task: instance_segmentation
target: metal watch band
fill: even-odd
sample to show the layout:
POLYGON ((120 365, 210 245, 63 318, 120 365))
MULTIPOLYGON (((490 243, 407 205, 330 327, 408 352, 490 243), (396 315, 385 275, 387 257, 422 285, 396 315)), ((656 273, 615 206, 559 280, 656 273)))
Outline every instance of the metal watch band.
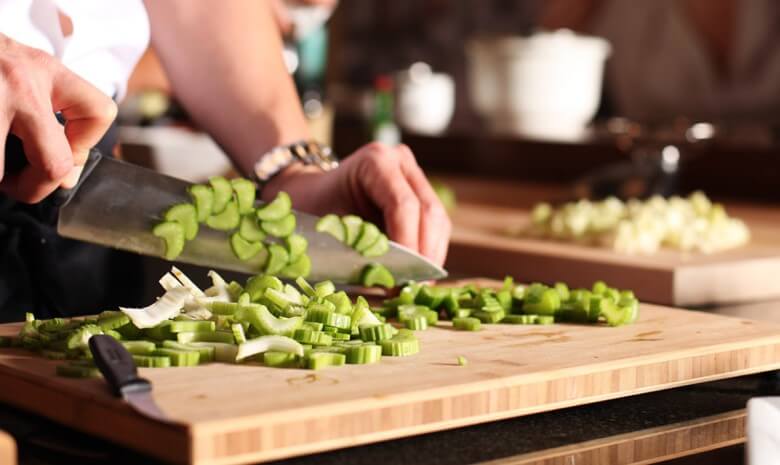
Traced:
POLYGON ((261 156, 254 166, 253 170, 256 180, 260 183, 266 183, 274 176, 293 163, 299 161, 307 165, 313 165, 318 167, 324 171, 329 171, 338 167, 338 161, 333 153, 331 148, 314 141, 300 141, 288 145, 278 146, 261 156))

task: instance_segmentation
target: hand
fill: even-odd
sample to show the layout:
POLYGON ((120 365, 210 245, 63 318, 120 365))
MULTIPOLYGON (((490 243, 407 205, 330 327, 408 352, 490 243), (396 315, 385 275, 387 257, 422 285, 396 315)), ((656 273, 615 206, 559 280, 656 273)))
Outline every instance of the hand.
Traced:
POLYGON ((277 176, 263 189, 263 199, 270 200, 280 191, 285 191, 292 197, 294 208, 320 215, 331 213, 341 214, 355 213, 366 219, 383 223, 391 239, 421 253, 438 264, 443 264, 446 257, 451 230, 451 223, 446 211, 417 163, 411 150, 405 145, 390 147, 375 142, 361 148, 343 161, 338 169, 326 173, 313 166, 293 165, 277 176))
POLYGON ((109 97, 70 71, 54 58, 42 51, 22 45, 0 34, 0 190, 21 201, 31 203, 38 202, 60 186, 67 188, 75 186, 90 148, 96 144, 107 130, 117 113, 116 105, 109 97), (28 164, 20 173, 4 175, 5 140, 10 131, 22 140, 28 164), (67 122, 63 128, 56 119, 55 112, 60 112, 67 122))

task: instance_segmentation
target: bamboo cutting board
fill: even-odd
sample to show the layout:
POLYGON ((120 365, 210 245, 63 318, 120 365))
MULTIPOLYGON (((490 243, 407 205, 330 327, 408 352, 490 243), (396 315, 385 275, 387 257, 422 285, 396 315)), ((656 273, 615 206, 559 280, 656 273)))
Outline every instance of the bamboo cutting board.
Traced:
POLYGON ((577 287, 588 287, 599 278, 613 286, 633 290, 640 299, 660 304, 682 307, 691 307, 780 297, 780 229, 767 223, 749 221, 753 240, 745 247, 708 255, 697 253, 688 254, 667 250, 648 256, 620 254, 607 249, 548 240, 540 240, 509 236, 508 228, 517 228, 528 223, 528 214, 526 210, 461 203, 452 216, 454 226, 447 264, 447 268, 461 273, 499 278, 510 274, 522 281, 538 281, 545 282, 562 281, 577 287))
MULTIPOLYGON (((164 412, 183 424, 174 426, 148 421, 111 396, 101 379, 73 380, 54 376, 55 363, 16 349, 0 349, 0 401, 43 415, 64 424, 175 463, 226 464, 264 461, 534 413, 683 385, 780 368, 780 326, 696 312, 644 305, 637 324, 616 328, 571 325, 535 326, 488 325, 480 332, 456 332, 445 322, 420 334, 422 353, 406 358, 385 358, 377 365, 340 367, 316 372, 291 369, 273 369, 255 365, 213 364, 190 368, 142 369, 142 374, 154 383, 154 396, 164 412), (468 366, 458 366, 456 358, 462 355, 468 359, 468 366)), ((0 326, 0 335, 16 334, 19 324, 0 326)))

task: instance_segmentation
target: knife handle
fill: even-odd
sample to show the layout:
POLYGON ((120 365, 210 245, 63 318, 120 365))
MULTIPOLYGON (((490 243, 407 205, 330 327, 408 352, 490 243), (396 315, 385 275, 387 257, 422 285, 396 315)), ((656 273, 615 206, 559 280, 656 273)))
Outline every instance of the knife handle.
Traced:
POLYGON ((95 363, 116 397, 122 397, 124 393, 151 390, 151 384, 145 379, 138 376, 138 372, 132 356, 122 344, 112 337, 107 335, 94 335, 89 340, 89 347, 94 359, 95 363))

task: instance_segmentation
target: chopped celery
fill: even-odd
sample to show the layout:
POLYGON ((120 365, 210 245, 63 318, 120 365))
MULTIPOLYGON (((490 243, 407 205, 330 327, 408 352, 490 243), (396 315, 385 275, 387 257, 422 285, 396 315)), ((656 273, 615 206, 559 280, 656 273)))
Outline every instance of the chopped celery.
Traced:
POLYGON ((335 293, 335 285, 330 281, 323 281, 315 284, 315 292, 316 296, 320 298, 324 298, 331 294, 335 293))
POLYGON ((258 275, 249 279, 245 287, 245 292, 249 293, 252 301, 255 302, 259 300, 265 293, 266 289, 271 288, 281 291, 283 288, 283 284, 281 280, 275 276, 265 275, 258 275))
POLYGON ((101 376, 99 370, 95 367, 70 364, 56 366, 56 374, 59 376, 74 378, 93 378, 101 376))
POLYGON ((230 181, 238 205, 239 213, 243 215, 254 211, 254 206, 256 195, 256 186, 250 180, 243 178, 237 178, 230 181))
POLYGON ((147 307, 139 309, 126 308, 120 307, 120 310, 128 316, 137 328, 148 328, 153 327, 164 321, 174 317, 180 312, 186 300, 192 296, 189 289, 183 288, 175 288, 168 291, 155 303, 147 307))
POLYGON ((341 242, 344 242, 346 237, 346 230, 340 218, 334 214, 329 214, 322 217, 316 224, 315 228, 317 232, 329 234, 341 242))
POLYGON ((238 206, 236 202, 231 199, 220 213, 213 214, 207 219, 206 224, 213 229, 223 231, 229 231, 235 229, 240 225, 241 217, 239 213, 238 206))
POLYGON ((168 356, 162 355, 133 355, 133 360, 135 364, 139 367, 154 368, 166 368, 171 366, 171 360, 168 356))
POLYGON ((185 242, 185 231, 181 224, 177 222, 166 221, 158 224, 152 230, 153 235, 162 239, 165 244, 164 258, 168 260, 174 260, 180 255, 184 248, 185 242))
POLYGON ((148 341, 135 340, 133 341, 122 341, 122 345, 133 355, 142 355, 149 354, 157 348, 154 342, 148 341))
POLYGON ((361 282, 364 287, 372 287, 379 286, 387 288, 395 287, 395 279, 389 270, 381 264, 376 263, 372 263, 365 266, 361 274, 361 282))
POLYGON ((187 190, 193 200, 197 214, 197 218, 200 223, 204 223, 211 214, 214 200, 214 193, 211 187, 203 185, 193 185, 187 190))
POLYGON ((468 364, 468 360, 463 356, 458 356, 457 358, 457 362, 459 366, 467 366, 468 364))
POLYGON ((357 241, 359 235, 362 229, 363 220, 359 217, 355 215, 344 215, 341 219, 345 232, 345 236, 344 243, 350 247, 354 247, 357 241))
POLYGON ((458 330, 471 331, 479 331, 481 328, 481 322, 479 319, 471 317, 459 317, 452 320, 454 328, 458 330))
POLYGON ((382 348, 380 345, 372 344, 362 344, 349 347, 346 352, 346 363, 351 364, 368 364, 377 363, 380 361, 382 354, 382 348))
POLYGON ((303 256, 307 250, 308 244, 307 240, 302 236, 298 234, 292 234, 285 238, 285 243, 288 253, 290 262, 293 263, 303 256))
POLYGON ((233 190, 230 182, 223 177, 217 176, 209 179, 213 194, 211 215, 217 215, 223 212, 227 207, 233 197, 233 190))
POLYGON ((109 313, 105 312, 98 317, 98 326, 105 331, 108 330, 113 330, 123 326, 130 323, 130 318, 126 315, 120 312, 113 312, 109 313))
POLYGON ((295 231, 296 223, 296 218, 293 214, 289 214, 277 220, 265 220, 261 222, 261 227, 265 233, 269 234, 269 235, 281 238, 285 238, 291 235, 295 231))
POLYGON ((380 341, 382 349, 382 354, 388 356, 407 356, 415 354, 419 352, 420 348, 419 340, 413 337, 404 337, 394 336, 393 338, 380 341))
POLYGON ((385 323, 381 324, 367 325, 359 326, 359 332, 361 339, 367 342, 379 342, 391 338, 395 330, 390 324, 385 323))
POLYGON ((307 360, 307 367, 313 370, 317 370, 332 366, 340 366, 346 364, 346 358, 345 354, 324 352, 319 352, 310 354, 307 360))
POLYGON ((425 330, 428 328, 428 321, 425 316, 419 315, 405 320, 405 327, 414 331, 425 330))
MULTIPOLYGON (((199 364, 208 363, 214 361, 215 357, 215 347, 207 345, 198 347, 195 343, 189 344, 185 344, 174 341, 163 341, 162 346, 165 348, 174 349, 182 351, 194 351, 199 353, 199 364)), ((209 343, 201 343, 205 345, 209 343)))
POLYGON ((199 352, 190 350, 181 350, 169 348, 161 348, 154 351, 151 355, 154 356, 164 356, 170 358, 170 366, 178 367, 195 366, 199 364, 200 356, 199 352))
POLYGON ((218 330, 216 331, 195 331, 181 332, 176 334, 176 340, 180 343, 207 342, 216 342, 232 344, 235 340, 232 332, 218 330))
POLYGON ((263 353, 263 363, 267 366, 280 368, 297 367, 299 364, 299 357, 292 353, 273 351, 267 351, 263 353))
POLYGON ((374 257, 378 257, 383 255, 387 253, 389 249, 389 241, 386 235, 380 234, 379 238, 369 247, 362 251, 362 255, 369 258, 374 257))
POLYGON ((238 321, 248 321, 261 335, 280 335, 289 336, 297 329, 301 327, 303 321, 301 317, 281 318, 276 318, 265 306, 257 304, 243 307, 239 310, 237 317, 238 321))
POLYGON ((233 253, 241 260, 248 260, 254 257, 264 249, 264 245, 260 242, 248 242, 240 233, 236 232, 231 235, 230 242, 233 253))
POLYGON ((532 313, 542 315, 554 315, 561 305, 561 298, 559 292, 554 289, 548 288, 541 291, 537 300, 525 299, 523 306, 523 311, 527 313, 532 313))
POLYGON ((197 332, 207 332, 216 331, 215 322, 211 321, 172 321, 169 326, 171 333, 190 332, 192 331, 197 332))
POLYGON ((309 256, 304 254, 302 255, 296 260, 290 263, 280 271, 280 275, 286 278, 291 279, 308 276, 311 270, 311 260, 309 256))
POLYGON ((238 351, 236 357, 236 361, 241 360, 253 355, 267 351, 284 352, 294 354, 298 356, 304 356, 303 348, 300 343, 288 337, 275 335, 268 335, 248 340, 238 346, 238 351))
POLYGON ((164 213, 163 217, 166 222, 174 222, 178 223, 182 226, 184 233, 185 240, 193 240, 197 235, 199 226, 198 225, 198 218, 196 208, 191 204, 186 203, 184 204, 178 204, 171 207, 164 213))
POLYGON ((372 223, 365 221, 362 224, 360 232, 354 245, 354 249, 360 252, 362 252, 374 244, 379 238, 381 232, 377 226, 372 223))
POLYGON ((244 240, 251 242, 260 242, 266 239, 266 235, 260 226, 255 215, 249 214, 242 217, 239 228, 239 233, 244 240))
POLYGON ((268 246, 269 257, 265 269, 265 273, 271 275, 275 274, 282 270, 288 262, 289 257, 285 248, 277 244, 272 244, 268 246))
POLYGON ((287 193, 283 192, 279 192, 274 200, 264 205, 256 210, 257 218, 263 221, 271 221, 278 220, 290 214, 292 205, 291 199, 287 193))

